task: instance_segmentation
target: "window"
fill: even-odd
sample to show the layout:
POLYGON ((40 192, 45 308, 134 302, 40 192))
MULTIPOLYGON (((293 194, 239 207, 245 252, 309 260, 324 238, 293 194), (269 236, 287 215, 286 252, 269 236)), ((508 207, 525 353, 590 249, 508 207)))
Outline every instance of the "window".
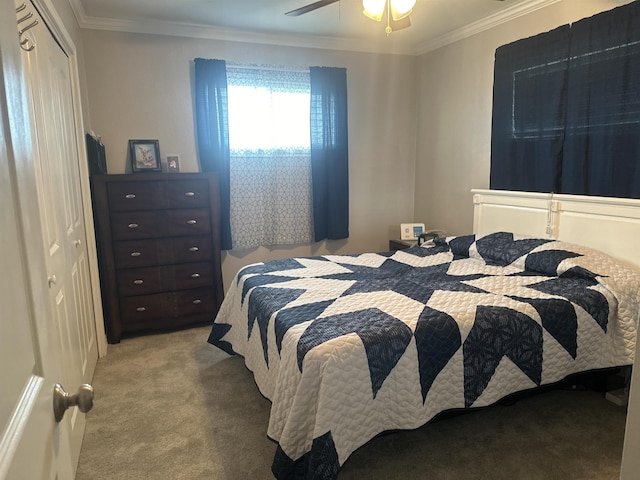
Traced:
POLYGON ((494 83, 491 164, 491 188, 501 189, 640 198, 640 1, 629 4, 531 38, 500 47, 496 52, 494 83))
POLYGON ((310 88, 308 72, 293 72, 227 67, 230 149, 234 152, 268 150, 278 150, 308 152, 310 147, 309 135, 310 129, 309 113, 310 107, 310 88))
POLYGON ((251 248, 259 245, 300 244, 349 238, 348 120, 347 103, 347 73, 345 68, 313 66, 303 73, 265 67, 227 67, 225 60, 196 58, 194 62, 195 81, 194 85, 196 128, 199 161, 202 170, 217 173, 220 193, 220 240, 222 249, 251 248), (233 148, 230 147, 229 110, 233 117, 233 148), (233 203, 234 234, 232 239, 231 203, 233 203))
POLYGON ((584 131, 634 123, 640 123, 640 106, 637 99, 640 98, 640 84, 634 83, 625 88, 618 88, 616 77, 625 73, 620 71, 620 59, 634 55, 640 60, 640 40, 632 43, 598 51, 591 51, 565 59, 514 71, 512 83, 513 96, 512 127, 514 137, 525 137, 556 134, 565 130, 565 122, 562 116, 550 117, 542 126, 537 120, 535 102, 531 100, 538 97, 536 87, 541 84, 539 76, 554 76, 559 78, 552 83, 560 84, 566 80, 567 64, 569 64, 571 75, 589 79, 590 91, 596 90, 602 108, 594 115, 590 115, 590 96, 586 93, 577 97, 576 116, 571 127, 575 131, 584 131))
POLYGON ((230 158, 230 222, 234 249, 252 248, 260 245, 301 244, 313 243, 310 143, 310 83, 308 71, 293 71, 266 67, 228 66, 227 71, 229 138, 230 158))

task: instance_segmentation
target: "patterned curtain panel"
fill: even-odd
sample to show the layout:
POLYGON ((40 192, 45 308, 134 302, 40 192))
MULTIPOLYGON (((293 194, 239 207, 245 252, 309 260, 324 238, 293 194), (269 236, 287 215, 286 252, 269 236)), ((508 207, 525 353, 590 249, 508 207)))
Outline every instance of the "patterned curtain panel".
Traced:
POLYGON ((234 249, 244 249, 262 246, 312 243, 313 235, 309 122, 310 94, 309 73, 262 66, 227 66, 227 74, 229 105, 230 159, 230 221, 234 249))

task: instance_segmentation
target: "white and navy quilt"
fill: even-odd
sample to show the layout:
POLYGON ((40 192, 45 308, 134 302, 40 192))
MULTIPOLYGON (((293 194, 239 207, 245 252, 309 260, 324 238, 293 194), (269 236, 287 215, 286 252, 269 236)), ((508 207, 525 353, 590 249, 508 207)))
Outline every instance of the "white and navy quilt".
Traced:
POLYGON ((271 470, 278 479, 334 479, 351 453, 382 431, 417 428, 445 410, 486 406, 512 393, 561 380, 572 373, 633 363, 639 307, 640 274, 597 251, 568 243, 523 237, 503 232, 480 237, 471 235, 437 240, 433 245, 392 252, 337 256, 332 255, 271 261, 244 267, 237 275, 214 322, 209 342, 232 354, 242 355, 262 394, 273 402, 267 434, 279 444, 271 470))

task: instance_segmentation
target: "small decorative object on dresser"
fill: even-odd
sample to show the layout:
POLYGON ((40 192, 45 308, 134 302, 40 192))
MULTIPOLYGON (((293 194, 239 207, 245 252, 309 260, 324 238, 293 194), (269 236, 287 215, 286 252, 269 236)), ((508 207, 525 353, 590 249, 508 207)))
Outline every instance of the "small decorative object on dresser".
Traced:
POLYGON ((132 168, 132 172, 160 172, 161 170, 160 154, 159 149, 159 140, 129 140, 129 149, 132 168))
POLYGON ((94 202, 103 306, 108 340, 112 343, 118 343, 124 333, 174 328, 213 321, 223 299, 219 231, 219 203, 217 178, 213 173, 139 174, 97 175, 91 178, 94 202))
POLYGON ((173 155, 167 155, 167 169, 169 173, 178 173, 179 171, 179 155, 175 155, 171 154, 173 155))

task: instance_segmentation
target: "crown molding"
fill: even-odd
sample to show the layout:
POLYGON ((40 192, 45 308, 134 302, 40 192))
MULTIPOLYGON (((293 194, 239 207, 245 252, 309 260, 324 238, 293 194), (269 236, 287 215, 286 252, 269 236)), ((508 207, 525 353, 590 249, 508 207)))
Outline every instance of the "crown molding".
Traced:
POLYGON ((563 0, 529 0, 507 8, 495 14, 418 45, 404 45, 388 42, 380 43, 369 40, 337 37, 285 34, 278 34, 235 29, 198 24, 150 20, 138 21, 88 16, 85 11, 80 0, 69 0, 71 6, 80 28, 85 29, 164 35, 213 40, 294 47, 298 47, 372 53, 380 53, 410 55, 421 55, 489 29, 563 0))
POLYGON ((559 2, 563 0, 530 0, 507 8, 495 14, 457 29, 418 45, 414 54, 421 55, 474 35, 533 12, 540 9, 559 2))
POLYGON ((80 27, 83 28, 82 25, 86 18, 86 16, 83 5, 82 6, 81 0, 69 0, 70 5, 73 12, 80 27))

